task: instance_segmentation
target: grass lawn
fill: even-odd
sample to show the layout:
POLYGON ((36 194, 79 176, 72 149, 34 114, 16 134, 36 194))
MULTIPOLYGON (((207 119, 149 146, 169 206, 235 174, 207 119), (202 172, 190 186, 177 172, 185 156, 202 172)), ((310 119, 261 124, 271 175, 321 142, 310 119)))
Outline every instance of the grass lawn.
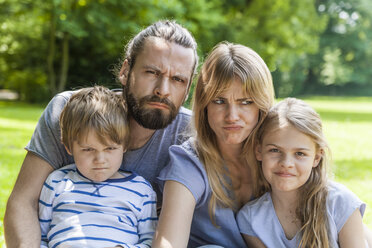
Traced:
MULTIPOLYGON (((333 171, 335 180, 344 184, 348 187, 370 206, 372 206, 372 192, 369 188, 372 184, 372 137, 372 98, 360 98, 318 97, 316 98, 306 98, 305 101, 312 105, 319 112, 323 119, 325 132, 332 150, 333 160, 333 171)), ((5 247, 3 233, 3 218, 7 199, 14 183, 22 162, 26 153, 23 148, 31 137, 38 119, 42 112, 43 106, 28 105, 20 103, 0 102, 0 247, 5 247)), ((368 206, 364 218, 364 222, 372 229, 372 211, 368 206)))

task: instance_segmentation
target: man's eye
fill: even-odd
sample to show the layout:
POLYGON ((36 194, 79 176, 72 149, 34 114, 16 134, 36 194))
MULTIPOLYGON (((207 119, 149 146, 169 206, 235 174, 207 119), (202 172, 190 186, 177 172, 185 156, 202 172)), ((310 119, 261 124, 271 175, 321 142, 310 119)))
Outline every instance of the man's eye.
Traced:
POLYGON ((179 82, 183 83, 186 81, 181 78, 177 77, 173 77, 173 80, 179 82))
POLYGON ((155 71, 151 70, 147 70, 146 73, 155 75, 159 74, 155 71))

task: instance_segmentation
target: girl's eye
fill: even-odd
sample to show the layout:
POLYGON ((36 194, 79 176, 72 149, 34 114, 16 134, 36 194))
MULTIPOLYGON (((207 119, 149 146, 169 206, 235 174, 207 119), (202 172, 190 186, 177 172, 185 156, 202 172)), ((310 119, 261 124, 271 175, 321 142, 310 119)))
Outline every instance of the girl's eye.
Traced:
POLYGON ((116 147, 108 147, 105 149, 111 151, 112 150, 116 150, 118 148, 116 147))
POLYGON ((302 152, 296 152, 296 155, 301 157, 306 156, 306 154, 302 152))
POLYGON ((220 99, 216 99, 212 101, 213 103, 218 104, 223 104, 224 102, 224 100, 220 99))
POLYGON ((89 152, 94 150, 91 148, 85 148, 81 150, 83 150, 83 152, 89 152))
POLYGON ((276 148, 273 148, 269 150, 269 152, 273 153, 277 153, 280 151, 276 148))

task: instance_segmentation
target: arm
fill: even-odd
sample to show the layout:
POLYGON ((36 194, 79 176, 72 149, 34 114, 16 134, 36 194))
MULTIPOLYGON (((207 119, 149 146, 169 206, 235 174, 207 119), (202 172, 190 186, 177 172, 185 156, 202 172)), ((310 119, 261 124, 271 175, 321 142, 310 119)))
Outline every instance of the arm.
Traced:
POLYGON ((367 224, 363 224, 364 228, 364 233, 366 241, 368 245, 368 247, 372 247, 372 231, 365 225, 367 224))
POLYGON ((46 178, 53 169, 47 162, 30 152, 28 152, 25 158, 14 187, 8 201, 4 219, 4 228, 6 244, 8 248, 19 247, 26 247, 30 248, 35 247, 40 247, 40 242, 41 238, 40 227, 38 219, 38 201, 40 192, 43 184, 46 178))
POLYGON ((160 216, 159 223, 153 241, 152 247, 157 248, 162 247, 160 248, 174 247, 178 248, 187 247, 193 214, 196 204, 195 199, 191 192, 182 184, 174 181, 166 181, 164 188, 162 210, 160 216))
POLYGON ((266 248, 266 247, 259 238, 252 236, 248 236, 250 235, 243 234, 243 237, 247 245, 247 247, 260 248, 266 248))
POLYGON ((346 248, 351 247, 349 248, 358 247, 365 247, 365 242, 364 229, 362 221, 362 217, 358 207, 348 219, 342 228, 338 235, 339 237, 339 243, 341 248, 346 248))

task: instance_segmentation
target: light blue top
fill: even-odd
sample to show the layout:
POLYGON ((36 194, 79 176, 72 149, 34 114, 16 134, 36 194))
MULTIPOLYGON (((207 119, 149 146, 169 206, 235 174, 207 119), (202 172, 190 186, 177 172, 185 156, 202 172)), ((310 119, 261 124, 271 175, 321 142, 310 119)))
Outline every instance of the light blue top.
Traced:
POLYGON ((39 216, 42 238, 42 247, 51 247, 55 248, 62 247, 113 247, 119 244, 125 247, 150 248, 157 223, 156 206, 156 196, 150 184, 142 177, 135 174, 129 174, 122 172, 124 178, 109 179, 103 182, 94 182, 81 175, 74 163, 51 173, 44 184, 41 193, 39 203, 39 216))
MULTIPOLYGON (((127 150, 124 154, 123 161, 121 167, 122 170, 134 172, 143 177, 151 183, 155 191, 159 192, 156 179, 161 169, 165 167, 169 160, 169 155, 168 150, 171 145, 176 144, 181 144, 184 140, 184 135, 189 123, 191 115, 191 111, 181 107, 177 116, 172 123, 163 129, 156 130, 148 142, 141 148, 134 150, 127 150)), ((64 106, 75 91, 67 91, 58 94, 52 99, 44 111, 37 125, 29 144, 26 146, 26 150, 34 153, 45 160, 55 169, 61 168, 66 165, 74 163, 73 157, 68 154, 61 142, 59 119, 60 114, 64 106)), ((160 199, 160 195, 158 195, 158 200, 160 199)))
POLYGON ((175 145, 170 148, 170 163, 160 173, 159 179, 164 181, 169 180, 176 181, 188 188, 195 198, 196 202, 195 210, 192 221, 190 237, 188 247, 197 247, 202 245, 213 244, 219 245, 227 248, 238 248, 245 247, 244 241, 239 231, 235 216, 236 213, 231 209, 216 207, 215 216, 216 223, 219 227, 213 225, 209 216, 208 209, 208 205, 211 194, 211 189, 209 185, 207 175, 204 166, 200 161, 196 153, 192 143, 192 138, 181 145, 175 145))
MULTIPOLYGON (((301 238, 299 233, 296 234, 294 238, 290 240, 286 238, 285 234, 274 209, 270 193, 266 193, 261 197, 253 201, 246 204, 238 213, 237 218, 241 233, 248 235, 257 237, 269 248, 275 248, 280 247, 293 248, 298 247, 298 243, 301 238)), ((332 247, 338 247, 338 234, 347 220, 358 207, 362 216, 363 216, 366 206, 357 196, 344 186, 338 183, 332 182, 328 186, 327 211, 329 222, 329 229, 332 247)))

